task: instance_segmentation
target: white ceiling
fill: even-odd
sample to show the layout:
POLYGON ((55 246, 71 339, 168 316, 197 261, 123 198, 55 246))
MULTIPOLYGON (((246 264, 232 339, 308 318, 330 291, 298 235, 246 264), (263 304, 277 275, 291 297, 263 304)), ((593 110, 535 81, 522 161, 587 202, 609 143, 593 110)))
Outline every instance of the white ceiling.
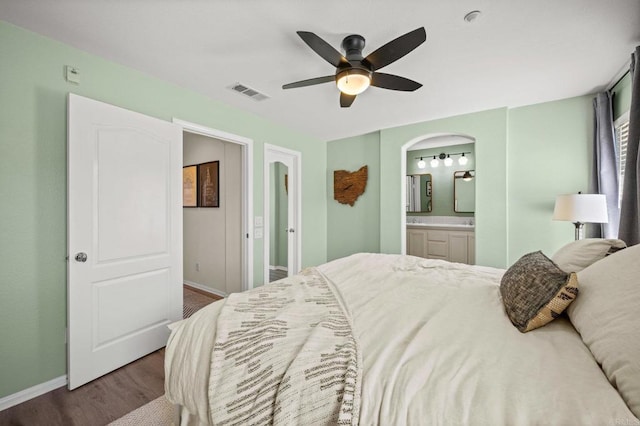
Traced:
POLYGON ((592 93, 607 86, 628 63, 631 52, 640 41, 640 0, 458 0, 454 1, 418 0, 327 0, 323 1, 297 0, 0 0, 0 18, 9 22, 168 81, 320 139, 329 140, 442 117, 506 106, 514 107, 592 93), (383 71, 419 81, 425 86, 412 93, 371 88, 357 98, 351 108, 339 108, 337 89, 332 83, 283 91, 282 84, 333 73, 334 69, 298 38, 296 30, 313 31, 337 49, 345 35, 359 33, 367 39, 364 55, 391 40, 422 25, 426 28, 427 42, 383 71), (227 87, 238 81, 268 95, 270 99, 259 102, 230 91, 227 87), (470 24, 462 19, 471 10, 482 10, 481 18, 470 24))

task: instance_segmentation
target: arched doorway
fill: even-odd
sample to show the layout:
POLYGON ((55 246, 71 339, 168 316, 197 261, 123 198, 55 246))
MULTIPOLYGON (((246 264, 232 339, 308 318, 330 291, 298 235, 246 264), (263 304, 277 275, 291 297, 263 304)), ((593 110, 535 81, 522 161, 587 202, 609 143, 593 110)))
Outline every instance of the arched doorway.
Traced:
MULTIPOLYGON (((401 149, 401 174, 400 178, 401 192, 401 219, 400 223, 401 248, 403 255, 408 253, 407 225, 414 227, 431 224, 438 226, 450 225, 446 229, 475 230, 475 138, 469 135, 454 133, 425 134, 414 138, 403 145, 401 149)), ((469 242, 471 246, 469 261, 474 257, 475 239, 471 238, 469 242)), ((443 254, 441 258, 449 260, 449 245, 446 241, 447 255, 443 254)), ((425 249, 424 257, 438 257, 428 256, 425 249)), ((457 258, 452 260, 461 261, 457 258)))

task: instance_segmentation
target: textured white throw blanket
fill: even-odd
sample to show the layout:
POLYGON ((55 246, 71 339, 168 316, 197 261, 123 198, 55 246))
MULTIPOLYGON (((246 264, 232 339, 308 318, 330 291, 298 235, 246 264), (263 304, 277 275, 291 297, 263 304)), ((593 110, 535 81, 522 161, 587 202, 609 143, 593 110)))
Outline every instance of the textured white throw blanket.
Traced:
POLYGON ((357 425, 360 400, 361 363, 358 347, 353 335, 349 316, 332 285, 316 268, 310 268, 293 277, 243 293, 233 294, 225 301, 216 324, 216 335, 211 362, 211 373, 209 381, 210 420, 212 424, 236 425, 255 424, 326 424, 357 425))

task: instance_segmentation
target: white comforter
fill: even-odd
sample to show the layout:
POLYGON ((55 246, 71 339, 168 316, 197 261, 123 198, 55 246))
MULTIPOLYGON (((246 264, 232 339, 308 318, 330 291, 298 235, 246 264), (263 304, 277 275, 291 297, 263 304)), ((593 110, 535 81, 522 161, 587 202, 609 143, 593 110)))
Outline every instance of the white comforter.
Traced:
MULTIPOLYGON (((354 335, 362 351, 363 363, 360 418, 360 425, 631 425, 639 424, 615 389, 611 386, 578 334, 566 319, 561 318, 540 329, 522 335, 509 321, 500 300, 499 286, 502 270, 396 255, 358 254, 323 265, 318 269, 335 284, 351 316, 354 335)), ((211 355, 215 334, 212 324, 224 302, 218 302, 176 325, 166 350, 166 392, 170 400, 183 406, 193 420, 207 423, 209 405, 207 393, 211 355)))

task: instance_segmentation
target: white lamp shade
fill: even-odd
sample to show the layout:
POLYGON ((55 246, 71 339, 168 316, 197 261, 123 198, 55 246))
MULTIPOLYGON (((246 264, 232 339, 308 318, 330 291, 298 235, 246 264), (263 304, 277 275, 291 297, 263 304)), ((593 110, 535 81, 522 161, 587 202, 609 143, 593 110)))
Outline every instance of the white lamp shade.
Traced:
POLYGON ((422 159, 420 159, 417 164, 418 168, 423 169, 426 167, 426 162, 422 159))
POLYGON ((608 223, 608 218, 606 200, 606 196, 602 194, 566 194, 566 195, 557 195, 554 209, 553 220, 567 221, 585 223, 608 223))

